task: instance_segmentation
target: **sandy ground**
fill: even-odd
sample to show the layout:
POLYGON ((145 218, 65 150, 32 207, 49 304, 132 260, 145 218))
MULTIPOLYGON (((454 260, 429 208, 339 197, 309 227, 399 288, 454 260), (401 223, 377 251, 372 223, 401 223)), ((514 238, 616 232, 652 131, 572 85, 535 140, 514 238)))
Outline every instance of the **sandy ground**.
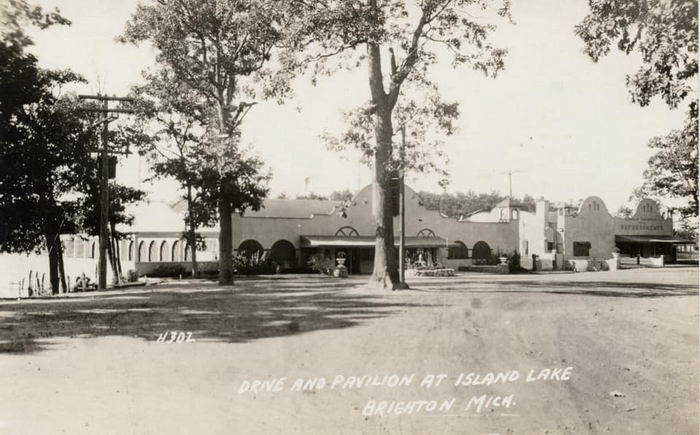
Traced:
POLYGON ((620 433, 641 434, 698 433, 698 269, 692 268, 589 273, 503 276, 471 274, 449 279, 416 279, 410 282, 414 290, 379 294, 361 289, 362 279, 341 280, 309 276, 239 281, 232 290, 211 284, 176 283, 96 295, 86 294, 57 299, 0 302, 0 433, 188 434, 233 433, 551 433, 620 433), (393 373, 411 380, 409 385, 357 385, 349 377, 376 376, 375 384, 393 373), (461 373, 484 382, 489 372, 507 372, 510 381, 476 385, 455 385, 461 373), (191 331, 194 342, 158 343, 158 335, 167 331, 191 331), (268 381, 265 391, 238 392, 254 380, 268 381), (546 379, 527 381, 532 370, 535 378, 544 369, 552 370, 546 379), (299 378, 309 382, 307 390, 297 391, 293 386, 299 378), (282 378, 275 393, 270 381, 282 378), (483 407, 474 401, 484 396, 483 407), (428 375, 436 375, 430 387, 428 375))

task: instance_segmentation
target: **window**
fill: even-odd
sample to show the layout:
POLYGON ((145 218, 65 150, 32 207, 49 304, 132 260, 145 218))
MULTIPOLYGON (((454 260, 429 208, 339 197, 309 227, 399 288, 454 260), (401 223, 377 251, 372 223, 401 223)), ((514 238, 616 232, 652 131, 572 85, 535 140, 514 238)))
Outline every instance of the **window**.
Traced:
POLYGON ((425 228, 424 228, 417 233, 417 237, 429 238, 433 238, 437 236, 435 234, 431 229, 425 228))
POLYGON ((555 249, 555 245, 554 242, 547 242, 547 250, 550 251, 551 251, 555 249))
POLYGON ((335 234, 336 236, 355 237, 359 237, 359 234, 356 229, 353 228, 348 226, 346 226, 337 230, 335 234))
POLYGON ((529 244, 527 240, 523 240, 525 241, 522 241, 522 251, 524 255, 529 255, 529 244))
POLYGON ((591 246, 590 242, 573 242, 573 255, 577 257, 588 257, 591 246))

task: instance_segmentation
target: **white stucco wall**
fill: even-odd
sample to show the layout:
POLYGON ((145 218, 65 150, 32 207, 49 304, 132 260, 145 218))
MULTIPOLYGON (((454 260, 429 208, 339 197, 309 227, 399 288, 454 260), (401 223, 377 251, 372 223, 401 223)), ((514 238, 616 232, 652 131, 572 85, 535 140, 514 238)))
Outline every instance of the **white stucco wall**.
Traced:
POLYGON ((564 260, 593 258, 598 259, 607 259, 612 258, 612 253, 615 246, 614 219, 601 199, 595 195, 584 199, 576 216, 570 215, 559 216, 559 230, 562 236, 564 250, 563 254, 564 260), (574 242, 589 242, 591 246, 588 257, 574 256, 574 242))

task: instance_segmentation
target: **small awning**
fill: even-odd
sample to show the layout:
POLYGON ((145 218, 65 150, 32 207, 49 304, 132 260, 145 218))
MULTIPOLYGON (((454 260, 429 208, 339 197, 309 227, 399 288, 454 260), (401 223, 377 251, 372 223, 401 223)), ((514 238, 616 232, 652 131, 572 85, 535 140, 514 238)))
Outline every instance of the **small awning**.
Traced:
POLYGON ((681 238, 677 238, 670 236, 658 236, 636 235, 615 235, 615 242, 640 243, 656 243, 679 244, 691 244, 695 242, 681 238))
MULTIPOLYGON (((305 235, 301 237, 301 247, 375 247, 375 238, 370 236, 319 236, 305 235)), ((446 240, 440 237, 405 237, 405 246, 408 248, 427 248, 446 247, 446 240)), ((399 246, 399 238, 395 236, 395 245, 399 246)))

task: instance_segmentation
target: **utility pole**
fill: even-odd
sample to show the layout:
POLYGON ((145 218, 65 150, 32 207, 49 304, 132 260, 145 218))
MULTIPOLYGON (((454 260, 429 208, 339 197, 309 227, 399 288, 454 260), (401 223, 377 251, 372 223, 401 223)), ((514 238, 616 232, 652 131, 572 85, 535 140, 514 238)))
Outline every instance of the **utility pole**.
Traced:
POLYGON ((132 102, 133 100, 128 98, 112 97, 97 94, 99 95, 78 95, 81 100, 96 100, 102 103, 101 108, 86 108, 81 110, 89 112, 99 112, 106 117, 96 123, 103 123, 101 145, 99 152, 99 158, 101 163, 100 184, 99 258, 98 269, 98 288, 104 291, 107 287, 107 246, 109 238, 108 227, 109 201, 108 181, 109 179, 109 158, 110 154, 128 154, 128 150, 125 152, 120 152, 108 149, 108 123, 116 119, 116 116, 108 117, 112 113, 134 113, 130 110, 115 108, 109 109, 109 101, 121 101, 132 102))
POLYGON ((402 288, 408 288, 408 287, 405 281, 405 126, 401 126, 402 142, 400 153, 401 159, 401 167, 399 177, 399 181, 400 221, 399 259, 399 280, 402 288))
POLYGON ((509 188, 509 198, 513 199, 512 198, 513 193, 512 192, 512 175, 518 173, 523 172, 521 171, 516 171, 508 170, 510 171, 502 172, 502 174, 508 174, 509 188))
POLYGON ((512 171, 508 171, 509 179, 509 198, 513 199, 512 198, 512 171))

